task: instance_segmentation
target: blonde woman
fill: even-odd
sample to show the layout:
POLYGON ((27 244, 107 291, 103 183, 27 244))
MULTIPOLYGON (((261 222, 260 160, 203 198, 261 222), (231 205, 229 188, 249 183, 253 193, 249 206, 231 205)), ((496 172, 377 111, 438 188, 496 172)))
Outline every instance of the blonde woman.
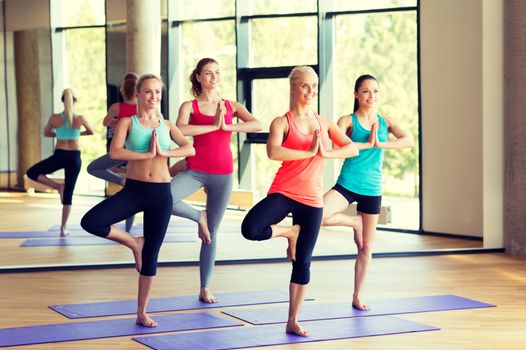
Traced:
POLYGON ((49 137, 55 137, 57 141, 55 146, 55 150, 52 156, 41 161, 31 167, 27 172, 27 176, 33 180, 48 186, 58 191, 63 205, 60 232, 60 236, 67 236, 67 230, 66 226, 71 211, 73 191, 81 168, 81 163, 80 148, 78 140, 79 136, 89 135, 93 135, 93 130, 88 122, 82 115, 78 115, 74 113, 74 107, 77 100, 71 89, 64 89, 62 96, 62 101, 64 105, 64 111, 59 114, 55 114, 51 115, 44 129, 44 136, 49 137), (54 172, 60 169, 64 169, 65 178, 63 184, 50 179, 46 175, 54 172))

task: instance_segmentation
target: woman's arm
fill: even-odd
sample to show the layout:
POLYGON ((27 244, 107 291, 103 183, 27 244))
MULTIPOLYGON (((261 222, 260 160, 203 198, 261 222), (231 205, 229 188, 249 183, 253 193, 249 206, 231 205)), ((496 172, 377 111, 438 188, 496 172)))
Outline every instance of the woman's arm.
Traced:
POLYGON ((321 157, 326 158, 346 158, 356 156, 360 153, 357 147, 333 121, 326 118, 322 118, 322 121, 325 125, 328 131, 329 137, 336 147, 332 149, 325 149, 321 141, 318 153, 321 157))
POLYGON ((110 107, 107 112, 107 114, 104 119, 103 121, 103 125, 107 127, 114 128, 116 125, 118 121, 119 103, 115 103, 110 106, 110 107))
POLYGON ((317 153, 319 144, 319 133, 317 130, 315 133, 309 150, 300 150, 290 149, 282 146, 285 136, 288 131, 288 122, 286 117, 282 116, 274 119, 270 127, 269 137, 267 141, 267 154, 269 159, 281 161, 288 160, 295 160, 304 159, 312 157, 317 153))
POLYGON ((384 142, 380 142, 376 137, 375 147, 379 148, 390 149, 398 149, 409 148, 413 147, 414 143, 412 135, 405 130, 392 118, 384 117, 384 119, 387 123, 389 132, 395 136, 395 139, 384 142))
POLYGON ((53 119, 54 115, 51 115, 49 118, 47 123, 44 129, 43 133, 45 137, 56 137, 55 131, 53 129, 53 119))
POLYGON ((170 135, 172 140, 180 147, 166 151, 161 148, 159 142, 157 142, 156 149, 157 154, 161 156, 168 157, 189 157, 195 155, 195 151, 194 147, 190 144, 186 138, 178 128, 168 120, 165 120, 165 122, 170 131, 170 135))
POLYGON ((110 152, 109 154, 111 159, 124 160, 141 160, 154 158, 156 155, 156 135, 152 135, 150 145, 150 151, 145 153, 129 150, 124 147, 125 140, 127 136, 129 129, 131 125, 131 118, 121 118, 116 126, 112 141, 110 147, 110 152))
POLYGON ((237 132, 255 132, 263 130, 261 124, 245 107, 245 106, 235 101, 229 101, 232 107, 234 112, 234 116, 238 117, 243 123, 236 123, 228 124, 222 123, 222 129, 226 131, 237 132))
POLYGON ((189 122, 192 111, 192 101, 185 101, 180 107, 178 117, 176 123, 177 128, 181 131, 183 135, 188 136, 192 136, 199 135, 215 131, 220 128, 220 122, 222 118, 221 112, 218 103, 218 107, 216 111, 216 116, 214 124, 210 125, 190 125, 189 122))
POLYGON ((81 118, 81 125, 86 129, 82 131, 80 135, 82 136, 93 135, 94 133, 92 128, 87 119, 82 116, 77 116, 81 118))

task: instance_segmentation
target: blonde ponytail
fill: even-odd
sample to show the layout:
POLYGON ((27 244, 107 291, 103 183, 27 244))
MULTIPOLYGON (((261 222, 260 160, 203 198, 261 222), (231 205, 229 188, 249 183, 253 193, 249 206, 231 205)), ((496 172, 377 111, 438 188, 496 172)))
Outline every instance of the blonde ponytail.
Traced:
POLYGON ((64 113, 66 117, 66 123, 70 125, 72 125, 73 116, 74 104, 77 100, 73 93, 74 92, 70 89, 65 89, 63 92, 62 97, 62 101, 64 105, 64 113))

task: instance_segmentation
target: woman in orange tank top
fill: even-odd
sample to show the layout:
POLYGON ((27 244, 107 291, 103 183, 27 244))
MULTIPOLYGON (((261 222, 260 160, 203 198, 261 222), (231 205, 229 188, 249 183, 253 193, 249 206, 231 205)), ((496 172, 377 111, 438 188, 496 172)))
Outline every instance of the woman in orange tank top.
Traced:
POLYGON ((289 76, 290 86, 290 111, 283 116, 275 118, 271 124, 267 147, 268 158, 282 162, 266 197, 248 212, 242 224, 242 233, 248 240, 265 240, 278 237, 285 237, 288 241, 287 258, 291 261, 293 266, 289 289, 290 293, 289 313, 286 332, 308 337, 310 333, 299 325, 297 317, 306 292, 306 287, 310 280, 310 262, 320 227, 323 210, 323 167, 325 158, 348 158, 358 154, 358 150, 350 140, 337 126, 333 121, 317 115, 312 106, 318 92, 318 77, 311 67, 300 66, 293 69, 289 76), (284 226, 278 225, 291 212, 293 219, 292 226, 284 226), (328 149, 329 139, 339 148, 328 149))

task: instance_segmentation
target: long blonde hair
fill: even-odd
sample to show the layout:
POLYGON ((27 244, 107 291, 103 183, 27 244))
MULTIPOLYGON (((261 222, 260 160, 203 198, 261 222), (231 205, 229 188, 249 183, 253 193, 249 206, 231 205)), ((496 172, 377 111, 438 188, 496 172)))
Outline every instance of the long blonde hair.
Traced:
POLYGON ((292 108, 292 89, 298 82, 302 76, 309 74, 313 74, 317 76, 317 74, 313 68, 309 66, 296 66, 295 69, 294 67, 288 77, 289 78, 290 90, 289 104, 289 108, 292 108))
POLYGON ((63 92, 62 97, 61 99, 64 105, 64 113, 66 117, 66 123, 70 125, 72 124, 73 115, 74 111, 74 104, 77 100, 72 90, 68 88, 66 88, 63 92))

